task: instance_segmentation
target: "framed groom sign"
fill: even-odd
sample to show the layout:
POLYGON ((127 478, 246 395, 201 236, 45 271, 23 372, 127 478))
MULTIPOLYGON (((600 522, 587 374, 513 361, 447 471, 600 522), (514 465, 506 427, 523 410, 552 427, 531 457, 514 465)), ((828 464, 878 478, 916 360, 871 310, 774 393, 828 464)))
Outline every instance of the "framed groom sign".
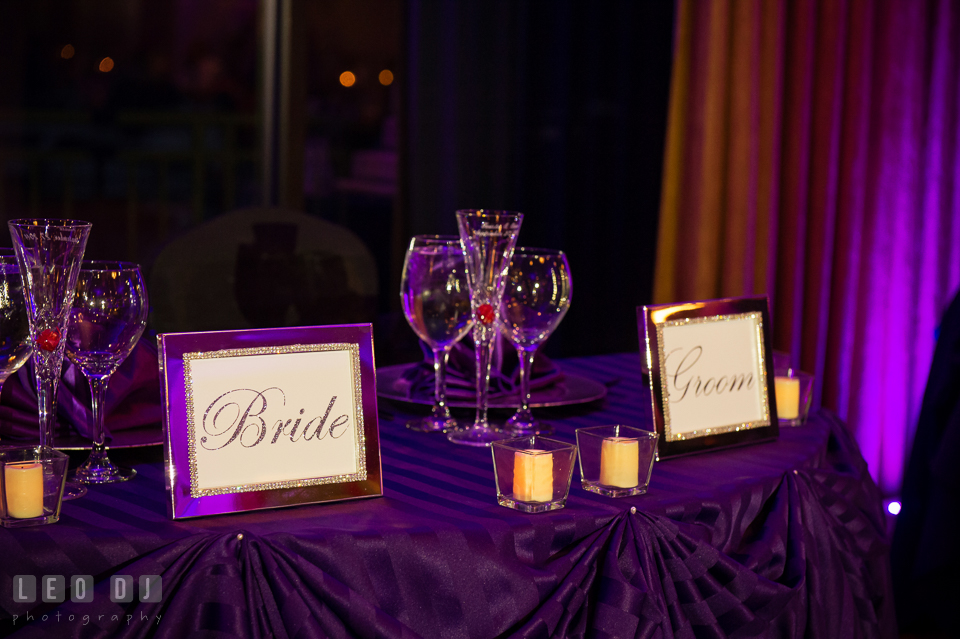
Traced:
POLYGON ((641 341, 646 343, 646 358, 649 369, 654 421, 660 437, 659 455, 667 457, 773 439, 778 436, 775 395, 772 391, 774 374, 770 333, 771 328, 766 297, 749 297, 644 307, 638 310, 641 341))
POLYGON ((159 336, 168 512, 174 519, 382 495, 371 325, 334 326, 165 334, 159 336))

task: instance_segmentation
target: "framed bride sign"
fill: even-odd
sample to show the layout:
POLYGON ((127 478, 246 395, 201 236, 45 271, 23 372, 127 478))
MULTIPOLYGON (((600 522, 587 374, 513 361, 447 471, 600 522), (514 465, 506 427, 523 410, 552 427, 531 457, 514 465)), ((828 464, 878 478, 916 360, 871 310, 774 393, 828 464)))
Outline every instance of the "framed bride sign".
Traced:
POLYGON ((778 436, 775 393, 771 392, 774 378, 767 297, 748 297, 642 307, 638 312, 640 338, 645 344, 656 430, 660 435, 659 455, 667 457, 773 439, 778 436))
POLYGON ((371 325, 354 325, 162 334, 159 339, 168 513, 175 519, 382 495, 382 489, 371 325))

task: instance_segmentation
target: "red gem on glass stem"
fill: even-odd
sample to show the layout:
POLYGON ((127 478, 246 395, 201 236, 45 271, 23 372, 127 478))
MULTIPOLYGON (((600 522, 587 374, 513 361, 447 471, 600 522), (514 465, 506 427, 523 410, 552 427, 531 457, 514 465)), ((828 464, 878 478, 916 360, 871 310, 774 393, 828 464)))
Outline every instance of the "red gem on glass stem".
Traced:
POLYGON ((495 319, 495 314, 492 305, 488 304, 481 304, 476 311, 476 317, 482 324, 486 325, 492 323, 495 319))
POLYGON ((51 352, 55 350, 59 343, 61 336, 60 331, 53 329, 46 329, 40 333, 36 340, 36 346, 45 351, 51 352))

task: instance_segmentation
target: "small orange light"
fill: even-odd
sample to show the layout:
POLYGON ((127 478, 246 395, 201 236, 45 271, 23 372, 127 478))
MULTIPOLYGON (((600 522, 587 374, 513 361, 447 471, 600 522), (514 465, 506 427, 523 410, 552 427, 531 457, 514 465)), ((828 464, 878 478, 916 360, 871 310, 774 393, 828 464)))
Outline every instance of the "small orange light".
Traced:
POLYGON ((354 85, 356 81, 356 77, 354 73, 350 71, 345 71, 339 75, 340 84, 346 87, 350 87, 354 85))
POLYGON ((389 70, 384 68, 379 74, 378 78, 381 85, 385 86, 389 86, 394 80, 394 74, 389 70))
POLYGON ((60 54, 62 59, 71 59, 75 54, 75 50, 73 44, 66 44, 62 49, 60 54))
POLYGON ((111 71, 114 67, 114 60, 110 57, 104 57, 100 62, 98 67, 100 71, 106 73, 111 71))

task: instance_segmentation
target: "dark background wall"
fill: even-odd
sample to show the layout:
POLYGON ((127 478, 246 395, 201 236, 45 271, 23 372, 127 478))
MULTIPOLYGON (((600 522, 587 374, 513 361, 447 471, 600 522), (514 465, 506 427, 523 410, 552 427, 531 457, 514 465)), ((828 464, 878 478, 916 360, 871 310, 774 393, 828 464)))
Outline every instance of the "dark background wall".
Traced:
MULTIPOLYGON (((526 213, 520 244, 564 249, 569 253, 575 288, 571 311, 546 348, 548 354, 564 356, 637 349, 635 307, 651 299, 674 20, 672 0, 617 1, 447 0, 289 0, 299 28, 292 31, 290 76, 298 88, 286 112, 290 174, 282 205, 343 225, 357 234, 376 258, 379 289, 375 312, 356 320, 377 322, 378 364, 397 363, 419 355, 414 337, 399 311, 400 275, 405 245, 413 233, 453 233, 456 208, 508 208, 526 213)), ((140 261, 150 279, 158 254, 215 217, 263 202, 262 153, 264 3, 257 0, 42 0, 29 3, 0 1, 0 222, 23 216, 78 217, 95 223, 87 257, 140 261)))
POLYGON ((637 349, 635 307, 651 301, 673 34, 673 2, 589 2, 492 2, 477 0, 444 3, 410 0, 407 7, 407 82, 405 133, 405 209, 408 233, 455 233, 454 211, 459 208, 506 208, 525 213, 519 244, 563 249, 568 253, 575 287, 571 310, 548 346, 548 352, 567 356, 637 349))

